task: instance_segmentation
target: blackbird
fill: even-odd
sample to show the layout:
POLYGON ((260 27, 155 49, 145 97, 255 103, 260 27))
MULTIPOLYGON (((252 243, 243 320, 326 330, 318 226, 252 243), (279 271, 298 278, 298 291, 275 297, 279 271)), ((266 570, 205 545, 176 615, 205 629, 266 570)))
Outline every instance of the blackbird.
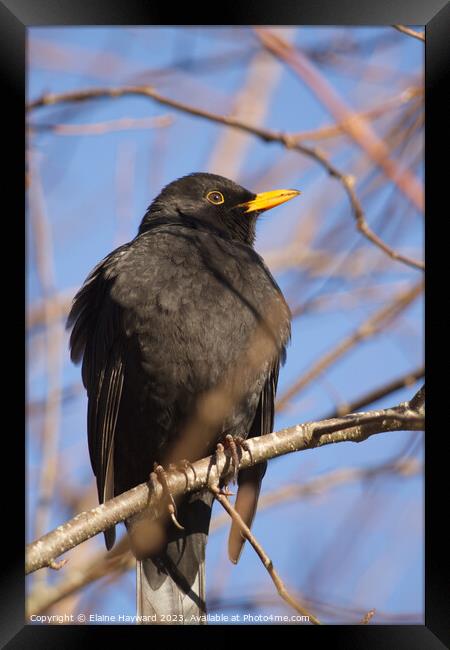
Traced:
MULTIPOLYGON (((75 362, 82 360, 82 379, 88 395, 87 429, 91 464, 96 477, 100 504, 148 479, 154 465, 177 461, 192 462, 214 452, 218 443, 267 434, 273 430, 274 402, 280 364, 284 363, 286 346, 290 337, 290 311, 274 278, 254 248, 256 220, 261 213, 300 194, 295 190, 279 190, 256 194, 221 176, 207 173, 193 173, 168 184, 150 205, 133 240, 115 249, 94 268, 73 300, 69 318, 71 358, 75 362)), ((213 498, 209 490, 186 496, 177 504, 176 517, 183 530, 166 516, 160 520, 164 536, 152 546, 152 536, 156 529, 142 527, 142 514, 129 519, 126 524, 137 560, 137 591, 138 613, 145 620, 161 623, 200 623, 205 621, 205 552, 213 498)), ((237 510, 250 527, 255 513, 265 463, 238 472, 237 510)), ((244 541, 234 523, 229 536, 229 558, 237 563, 244 541)), ((114 527, 104 533, 108 550, 115 542, 114 527)))

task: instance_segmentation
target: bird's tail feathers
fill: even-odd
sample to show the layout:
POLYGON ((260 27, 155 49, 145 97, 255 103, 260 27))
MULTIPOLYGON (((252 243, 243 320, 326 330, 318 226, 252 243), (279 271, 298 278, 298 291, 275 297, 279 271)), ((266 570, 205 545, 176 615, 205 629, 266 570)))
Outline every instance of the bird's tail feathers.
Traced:
POLYGON ((192 494, 188 501, 179 506, 177 514, 179 520, 185 528, 185 532, 171 529, 167 545, 164 552, 155 557, 137 561, 136 576, 137 612, 139 624, 196 625, 206 623, 206 610, 205 553, 213 498, 210 492, 192 494))

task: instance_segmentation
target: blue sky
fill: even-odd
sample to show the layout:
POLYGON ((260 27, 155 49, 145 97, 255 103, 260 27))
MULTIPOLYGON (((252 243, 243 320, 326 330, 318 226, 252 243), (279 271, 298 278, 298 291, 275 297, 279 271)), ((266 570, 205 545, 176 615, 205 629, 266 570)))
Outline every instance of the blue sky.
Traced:
MULTIPOLYGON (((126 97, 38 110, 29 118, 33 123, 82 125, 120 119, 168 116, 172 122, 168 127, 113 131, 100 135, 74 136, 36 130, 29 139, 42 191, 44 208, 51 230, 56 291, 70 291, 79 287, 93 266, 115 247, 133 237, 147 207, 163 185, 191 171, 227 172, 227 166, 207 167, 225 129, 141 98, 126 97)), ((351 483, 320 495, 261 511, 253 528, 288 585, 307 597, 332 604, 401 615, 423 613, 423 476, 391 477, 382 474, 366 483, 351 483)), ((231 111, 259 45, 248 28, 33 28, 29 30, 28 98, 90 87, 150 83, 162 94, 223 115, 231 111), (217 62, 199 69, 195 64, 210 57, 217 62)), ((300 198, 267 214, 258 226, 257 248, 264 256, 288 244, 295 228, 301 231, 304 220, 317 223, 318 234, 335 229, 342 242, 337 250, 323 246, 338 269, 339 254, 369 251, 379 264, 351 279, 292 268, 274 272, 283 290, 296 304, 323 293, 342 292, 343 296, 376 280, 382 288, 419 281, 419 272, 391 261, 357 234, 343 188, 316 164, 273 143, 269 145, 249 136, 236 181, 256 191, 275 189, 263 183, 275 175, 278 185, 302 189, 300 198)), ((365 110, 422 81, 423 44, 387 28, 300 28, 294 29, 293 42, 308 52, 354 44, 362 47, 339 66, 316 63, 326 79, 354 110, 365 110)), ((276 428, 324 416, 338 401, 349 400, 421 364, 423 357, 421 300, 416 300, 395 328, 358 345, 292 401, 290 408, 277 415, 276 428)), ((377 465, 392 456, 421 434, 399 433, 378 435, 359 445, 344 443, 272 460, 264 481, 263 494, 289 482, 304 482, 337 469, 377 465)), ((280 374, 280 392, 384 303, 378 298, 309 313, 295 320, 287 364, 280 374)), ((280 63, 270 64, 279 66, 262 125, 276 131, 303 132, 332 123, 332 119, 304 83, 280 63)), ((210 537, 207 554, 208 594, 220 594, 224 603, 249 595, 275 593, 257 556, 248 547, 238 567, 228 566, 225 554, 227 531, 224 527, 210 537)), ((395 188, 385 177, 372 197, 361 192, 368 222, 395 246, 421 257, 424 224, 418 211, 400 195, 388 216, 385 209, 395 188)), ((83 392, 63 404, 59 428, 59 468, 74 490, 82 490, 94 480, 89 463, 85 430, 86 398, 83 392)), ((134 613, 133 575, 128 574, 112 585, 91 585, 76 606, 102 614, 134 613)), ((39 441, 42 419, 31 417, 28 430, 28 527, 31 540, 41 457, 39 441)), ((29 400, 43 399, 48 388, 42 335, 35 333, 28 340, 29 400)), ((36 271, 35 233, 28 217, 27 270, 29 306, 43 297, 36 271)), ((335 164, 354 173, 362 154, 352 143, 328 149, 335 164)), ((71 365, 65 340, 62 385, 69 386, 80 381, 80 369, 71 365)), ((411 397, 415 385, 377 402, 379 408, 411 397)), ((52 528, 69 516, 56 498, 51 515, 52 528)), ((280 605, 258 605, 254 611, 264 613, 288 612, 280 605)), ((99 537, 86 543, 87 548, 100 550, 103 540, 99 537)), ((413 172, 422 179, 424 170, 419 162, 413 172)), ((371 125, 383 137, 384 122, 371 125)), ((226 613, 250 611, 240 604, 226 613)), ((61 580, 61 572, 49 576, 51 581, 61 580)))

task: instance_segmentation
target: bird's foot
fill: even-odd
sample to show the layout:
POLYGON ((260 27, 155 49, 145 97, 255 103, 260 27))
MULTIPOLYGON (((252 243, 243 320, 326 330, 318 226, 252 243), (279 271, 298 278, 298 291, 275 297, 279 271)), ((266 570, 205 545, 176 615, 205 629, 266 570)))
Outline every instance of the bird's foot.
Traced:
POLYGON ((222 495, 226 497, 233 496, 236 494, 234 493, 229 490, 227 485, 223 485, 223 486, 219 488, 219 490, 218 494, 222 495))
POLYGON ((163 492, 167 500, 167 507, 168 513, 174 525, 180 530, 184 530, 184 528, 178 521, 176 517, 176 505, 168 485, 166 471, 161 465, 154 463, 153 471, 150 475, 150 481, 154 487, 158 483, 162 486, 163 492))
POLYGON ((188 480, 187 470, 190 469, 193 473, 195 479, 197 478, 197 474, 194 465, 189 461, 185 459, 181 459, 175 463, 170 464, 168 468, 170 471, 174 470, 182 472, 185 476, 187 482, 188 480))
MULTIPOLYGON (((213 481, 214 486, 219 490, 219 493, 226 497, 232 496, 235 494, 229 490, 227 482, 222 482, 219 480, 215 480, 217 481, 213 481)), ((218 463, 218 457, 224 454, 224 445, 220 442, 216 444, 216 448, 212 455, 211 460, 211 464, 217 467, 218 463)), ((208 470, 209 473, 211 465, 208 470)))
POLYGON ((230 434, 227 434, 224 439, 224 445, 222 448, 229 450, 232 463, 233 467, 233 475, 232 479, 234 483, 236 482, 240 463, 240 459, 239 450, 240 450, 242 456, 242 450, 249 451, 249 447, 247 441, 243 438, 239 436, 234 437, 230 434))

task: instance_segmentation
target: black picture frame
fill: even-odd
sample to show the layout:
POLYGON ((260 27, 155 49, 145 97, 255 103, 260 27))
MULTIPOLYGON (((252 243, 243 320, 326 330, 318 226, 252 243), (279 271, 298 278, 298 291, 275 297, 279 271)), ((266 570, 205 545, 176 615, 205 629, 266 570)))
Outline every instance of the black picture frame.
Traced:
MULTIPOLYGON (((3 227, 8 237, 17 242, 23 255, 24 230, 22 221, 24 189, 24 96, 27 27, 41 25, 152 25, 189 24, 193 25, 296 24, 325 25, 426 25, 426 210, 428 222, 441 223, 448 211, 445 192, 448 181, 444 176, 449 164, 436 162, 447 160, 448 150, 445 140, 448 105, 444 100, 444 74, 450 67, 449 48, 450 6, 443 0, 412 1, 402 0, 342 0, 337 4, 331 0, 318 0, 307 2, 250 2, 218 7, 216 16, 205 3, 166 6, 149 0, 90 0, 82 3, 69 0, 0 0, 0 59, 3 96, 3 143, 9 135, 11 143, 3 149, 6 172, 4 189, 10 200, 3 227), (9 235, 9 227, 16 225, 17 233, 9 235)), ((449 589, 446 535, 444 531, 447 514, 446 471, 438 465, 445 462, 442 445, 448 435, 445 422, 438 422, 441 401, 434 381, 429 399, 428 438, 426 444, 426 490, 425 625, 405 626, 372 625, 362 626, 303 626, 294 628, 300 644, 329 634, 334 648, 371 648, 432 650, 449 646, 450 638, 448 595, 449 589)), ((23 505, 25 500, 24 441, 18 425, 8 436, 4 458, 17 465, 14 482, 4 476, 3 494, 9 505, 2 515, 8 541, 7 550, 3 555, 0 589, 0 647, 17 648, 79 648, 84 644, 105 642, 105 635, 113 634, 117 644, 124 634, 128 644, 136 634, 147 635, 146 626, 33 626, 24 624, 24 541, 23 505), (16 525, 11 523, 13 510, 18 513, 16 525)), ((444 344, 448 338, 448 324, 440 312, 437 318, 430 318, 427 293, 427 336, 444 344)), ((7 287, 20 303, 20 285, 25 278, 20 253, 17 257, 17 272, 8 264, 7 287)), ((441 273, 438 266, 447 258, 430 251, 430 237, 427 231, 426 249, 432 280, 426 284, 433 292, 441 273)), ((217 634, 217 626, 183 629, 182 643, 191 643, 199 632, 203 635, 217 634)), ((156 637, 174 641, 181 628, 151 628, 151 643, 156 637)), ((8 305, 8 342, 18 328, 9 307, 12 301, 8 305)), ((15 366, 20 367, 22 343, 11 344, 15 366)), ((19 375, 17 386, 8 389, 20 397, 22 386, 19 375)), ((235 640, 241 644, 240 631, 229 629, 235 640)), ((18 307, 17 314, 23 313, 23 301, 18 307)), ((431 353, 427 343, 427 365, 431 353)), ((252 628, 250 633, 255 634, 262 629, 252 628)))

